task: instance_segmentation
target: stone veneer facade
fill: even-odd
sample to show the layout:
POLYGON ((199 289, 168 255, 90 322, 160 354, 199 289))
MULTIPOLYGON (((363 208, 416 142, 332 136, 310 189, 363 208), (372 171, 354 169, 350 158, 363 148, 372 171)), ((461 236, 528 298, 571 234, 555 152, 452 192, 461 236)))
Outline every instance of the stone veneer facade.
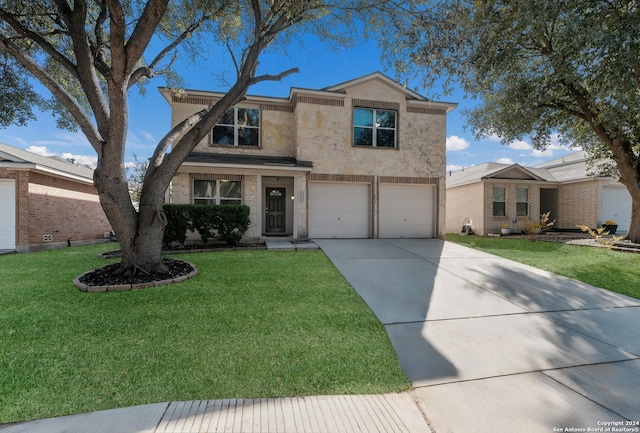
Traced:
MULTIPOLYGON (((371 237, 377 237, 377 196, 381 184, 434 185, 436 236, 443 237, 445 232, 445 214, 446 114, 457 105, 429 101, 412 92, 408 91, 381 74, 377 73, 323 90, 293 89, 288 98, 247 97, 238 107, 259 108, 261 114, 260 147, 240 147, 212 145, 210 135, 196 147, 195 152, 204 153, 296 158, 297 161, 311 161, 313 168, 299 169, 268 167, 234 167, 217 164, 184 164, 173 180, 170 201, 178 203, 193 203, 192 187, 193 179, 242 179, 243 203, 250 206, 252 223, 248 237, 261 237, 264 226, 260 213, 264 186, 285 185, 292 201, 287 219, 291 221, 293 238, 307 237, 309 208, 308 199, 310 182, 356 182, 370 185, 372 230, 371 237), (353 146, 353 107, 397 110, 396 148, 367 148, 353 146)), ((161 91, 172 107, 172 126, 218 100, 223 95, 216 93, 189 91, 185 98, 174 97, 166 88, 161 91)))

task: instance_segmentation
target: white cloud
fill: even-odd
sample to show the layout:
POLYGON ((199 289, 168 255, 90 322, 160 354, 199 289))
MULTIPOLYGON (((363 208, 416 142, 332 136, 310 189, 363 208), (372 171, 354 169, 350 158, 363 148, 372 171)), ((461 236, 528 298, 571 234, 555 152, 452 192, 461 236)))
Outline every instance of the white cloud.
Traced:
POLYGON ((62 154, 62 157, 68 160, 73 160, 79 164, 89 166, 93 168, 97 167, 97 156, 79 155, 66 152, 62 154))
POLYGON ((502 164, 511 164, 515 163, 511 159, 507 157, 502 157, 504 158, 500 158, 495 162, 502 164))
POLYGON ((464 167, 465 166, 454 164, 450 164, 446 166, 446 169, 447 173, 451 171, 452 172, 458 171, 463 169, 464 167))
POLYGON ((459 151, 464 150, 470 147, 469 141, 463 138, 454 135, 446 138, 446 151, 459 151))
POLYGON ((522 140, 517 140, 508 144, 509 149, 520 150, 527 150, 532 149, 532 146, 528 143, 522 140))
POLYGON ((26 150, 33 153, 43 156, 52 156, 55 154, 49 150, 46 146, 39 146, 33 145, 27 147, 26 150))
POLYGON ((495 133, 488 135, 484 135, 484 136, 487 140, 499 143, 501 143, 501 137, 499 136, 495 133))
POLYGON ((553 156, 553 150, 549 148, 548 148, 544 150, 533 149, 530 155, 528 156, 537 157, 549 157, 553 156))

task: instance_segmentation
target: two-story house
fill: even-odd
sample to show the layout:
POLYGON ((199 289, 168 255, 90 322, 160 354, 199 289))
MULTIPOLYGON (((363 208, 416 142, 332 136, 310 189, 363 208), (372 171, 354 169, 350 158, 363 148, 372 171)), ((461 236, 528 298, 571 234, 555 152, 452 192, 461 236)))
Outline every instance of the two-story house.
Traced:
MULTIPOLYGON (((292 88, 288 97, 247 96, 246 100, 229 110, 186 160, 172 181, 170 201, 174 203, 243 203, 251 208, 251 225, 247 237, 257 239, 269 236, 288 236, 294 239, 319 238, 419 238, 442 237, 445 232, 445 186, 446 116, 457 104, 432 101, 400 85, 381 73, 375 73, 320 90, 292 88)), ((189 90, 179 98, 164 87, 160 91, 172 107, 172 126, 177 124, 191 114, 214 103, 222 97, 222 93, 189 90)))

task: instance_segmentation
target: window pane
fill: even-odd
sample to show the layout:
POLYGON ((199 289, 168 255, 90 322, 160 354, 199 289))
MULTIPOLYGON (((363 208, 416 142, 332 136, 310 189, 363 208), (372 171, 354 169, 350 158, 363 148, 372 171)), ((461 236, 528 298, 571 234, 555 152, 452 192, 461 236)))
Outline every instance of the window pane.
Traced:
POLYGON ((381 130, 377 130, 377 136, 376 147, 388 147, 392 148, 395 147, 395 130, 385 130, 379 129, 381 130))
POLYGON ((238 126, 250 126, 259 127, 259 109, 248 109, 238 108, 238 126))
POLYGON ((373 146, 372 140, 373 134, 373 129, 363 128, 354 128, 354 146, 373 146))
POLYGON ((394 128, 395 130, 396 124, 396 111, 378 110, 376 112, 376 121, 377 127, 388 128, 394 128))
POLYGON ((216 185, 215 181, 199 180, 195 180, 193 185, 194 189, 194 197, 215 197, 216 193, 216 185))
POLYGON ((240 127, 238 131, 238 146, 259 146, 259 132, 258 128, 240 127))
POLYGON ((241 181, 237 181, 221 180, 220 189, 220 196, 222 200, 224 198, 228 199, 232 198, 241 199, 241 181))
POLYGON ((234 145, 234 130, 233 126, 215 126, 213 130, 213 140, 212 138, 214 144, 229 145, 234 145))
POLYGON ((373 110, 369 109, 356 108, 354 111, 354 126, 364 126, 373 127, 373 110))
POLYGON ((528 202, 528 189, 524 188, 517 188, 516 191, 517 202, 528 202))
POLYGON ((505 188, 501 187, 494 187, 493 190, 493 201, 496 202, 505 202, 505 188))
POLYGON ((494 202, 493 205, 493 215, 496 216, 505 216, 505 203, 503 202, 494 202))
POLYGON ((217 124, 229 125, 233 125, 234 123, 234 109, 230 109, 218 120, 217 124))
POLYGON ((521 203, 517 203, 517 216, 527 216, 528 214, 528 203, 526 202, 519 202, 521 203))

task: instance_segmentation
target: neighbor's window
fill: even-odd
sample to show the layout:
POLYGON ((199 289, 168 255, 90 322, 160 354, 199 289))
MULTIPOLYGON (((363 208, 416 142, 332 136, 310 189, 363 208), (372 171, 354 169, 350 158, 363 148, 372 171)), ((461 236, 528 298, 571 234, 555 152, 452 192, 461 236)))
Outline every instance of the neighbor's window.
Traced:
POLYGON ((241 204, 241 181, 237 180, 193 180, 193 200, 194 204, 241 204))
POLYGON ((393 110, 387 110, 360 108, 354 108, 353 116, 354 126, 354 146, 381 147, 392 148, 396 148, 397 112, 393 110))
POLYGON ((259 137, 260 109, 254 109, 233 107, 226 112, 213 128, 212 139, 212 144, 217 145, 242 146, 250 146, 259 147, 259 137))
POLYGON ((493 187, 493 216, 506 216, 506 195, 504 187, 493 187))
POLYGON ((528 216, 528 206, 529 202, 528 193, 528 188, 516 188, 516 199, 517 203, 516 214, 518 216, 528 216))

